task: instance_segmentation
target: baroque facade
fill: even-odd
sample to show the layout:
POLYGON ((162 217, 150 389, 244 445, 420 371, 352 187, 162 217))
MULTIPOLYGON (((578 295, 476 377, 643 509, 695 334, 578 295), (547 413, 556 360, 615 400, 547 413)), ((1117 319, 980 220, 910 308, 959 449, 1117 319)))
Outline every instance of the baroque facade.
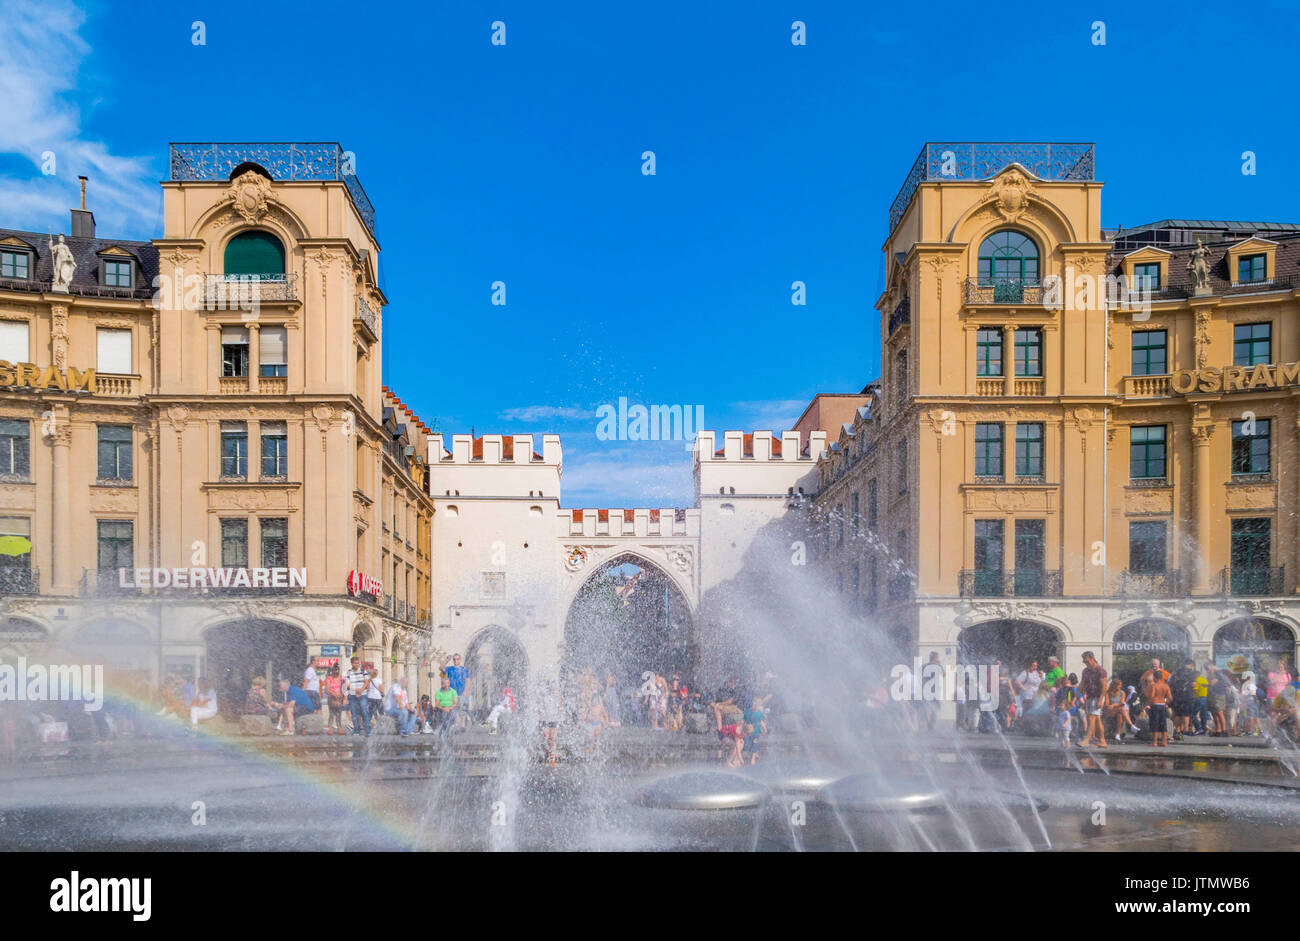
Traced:
POLYGON ((387 674, 413 667, 429 650, 429 500, 419 420, 380 382, 383 296, 373 210, 338 145, 202 145, 172 145, 170 178, 163 183, 164 235, 146 244, 98 236, 86 204, 73 211, 72 234, 55 242, 27 232, 0 230, 0 533, 4 644, 101 656, 120 680, 153 685, 163 673, 206 674, 217 684, 230 675, 297 670, 308 656, 340 657, 355 648, 387 674))
POLYGON ((1300 227, 1287 224, 1165 221, 1121 231, 1103 231, 1091 145, 927 144, 890 213, 887 287, 878 301, 883 379, 864 390, 865 401, 822 456, 816 506, 827 568, 851 605, 896 639, 901 656, 939 654, 945 662, 1018 662, 1055 654, 1075 672, 1089 647, 1120 675, 1130 675, 1142 655, 1248 660, 1256 670, 1279 655, 1294 658, 1300 615, 1296 522, 1300 504, 1300 333, 1296 325, 1300 227))

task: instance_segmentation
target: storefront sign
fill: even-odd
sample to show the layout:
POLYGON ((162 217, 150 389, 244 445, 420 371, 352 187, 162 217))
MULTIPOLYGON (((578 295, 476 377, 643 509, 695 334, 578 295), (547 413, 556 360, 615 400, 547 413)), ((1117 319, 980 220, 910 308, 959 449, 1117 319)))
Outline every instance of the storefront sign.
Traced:
POLYGON ((348 593, 353 596, 370 595, 377 601, 382 600, 383 592, 382 582, 378 579, 354 570, 348 574, 347 585, 348 593))
POLYGON ((321 657, 337 657, 341 655, 341 645, 335 644, 321 645, 321 657))
POLYGON ((96 373, 94 369, 82 370, 72 367, 65 369, 53 366, 39 366, 29 363, 11 363, 0 359, 0 389, 19 389, 28 388, 40 391, 77 391, 96 392, 96 373))
POLYGON ((139 568, 135 569, 119 568, 119 588, 187 588, 194 589, 217 588, 305 588, 307 584, 307 568, 139 568))
POLYGON ((1262 389, 1274 389, 1300 385, 1300 363, 1290 363, 1276 366, 1262 364, 1249 367, 1245 366, 1209 367, 1193 370, 1176 370, 1171 377, 1172 390, 1177 394, 1247 391, 1262 389))

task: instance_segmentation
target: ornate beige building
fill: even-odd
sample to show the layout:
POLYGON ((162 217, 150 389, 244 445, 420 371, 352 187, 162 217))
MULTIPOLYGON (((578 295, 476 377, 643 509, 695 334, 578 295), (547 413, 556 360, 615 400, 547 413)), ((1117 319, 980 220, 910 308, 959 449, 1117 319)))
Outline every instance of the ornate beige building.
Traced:
POLYGON ((1021 661, 1056 653, 1072 671, 1088 647, 1127 677, 1143 656, 1243 657, 1257 667, 1279 655, 1294 657, 1300 620, 1296 523, 1300 505, 1300 298, 1293 282, 1300 259, 1300 227, 1284 224, 1168 221, 1121 231, 1103 231, 1091 144, 926 144, 890 213, 887 288, 879 300, 883 379, 864 390, 870 400, 836 434, 822 461, 816 506, 826 563, 837 587, 896 640, 901 657, 938 651, 945 662, 1021 661))
POLYGON ((420 422, 380 382, 383 305, 373 210, 338 144, 176 144, 170 150, 170 179, 164 182, 164 236, 148 244, 98 237, 90 211, 74 209, 71 236, 53 242, 31 233, 0 229, 0 537, 8 537, 0 561, 5 646, 100 657, 123 678, 154 684, 163 672, 205 673, 220 684, 229 673, 298 671, 308 656, 345 657, 356 647, 371 661, 413 674, 429 648, 429 498, 420 422))

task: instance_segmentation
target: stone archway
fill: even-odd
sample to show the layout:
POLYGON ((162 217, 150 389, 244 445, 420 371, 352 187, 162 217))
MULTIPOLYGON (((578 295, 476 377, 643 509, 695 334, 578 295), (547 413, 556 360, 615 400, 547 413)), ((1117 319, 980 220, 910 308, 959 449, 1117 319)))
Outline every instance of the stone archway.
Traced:
POLYGON ((254 676, 264 676, 270 690, 277 690, 276 681, 283 675, 296 685, 300 685, 307 660, 306 632, 293 624, 273 619, 249 618, 224 622, 208 629, 202 634, 207 648, 206 663, 207 678, 218 691, 218 702, 235 710, 242 704, 254 676))
POLYGON ((1055 656, 1063 661, 1063 637, 1059 631, 1048 625, 1028 620, 998 619, 978 623, 965 628, 958 635, 958 664, 989 665, 999 661, 1013 676, 1033 660, 1037 660, 1040 668, 1045 672, 1048 657, 1055 656))
POLYGON ((1111 674, 1120 678, 1125 685, 1137 685, 1143 673, 1150 668, 1152 659, 1159 659, 1163 668, 1172 672, 1190 655, 1191 641, 1187 630, 1175 622, 1158 618, 1145 618, 1126 623, 1117 630, 1112 641, 1111 674))
POLYGON ((466 694, 469 698, 469 706, 476 720, 483 720, 490 709, 499 699, 503 687, 509 687, 514 694, 517 710, 527 697, 527 683, 529 671, 528 657, 523 645, 511 630, 494 625, 477 633, 468 644, 464 663, 468 670, 466 694))
POLYGON ((645 670, 666 675, 674 671, 689 679, 693 673, 696 657, 693 617, 689 602, 673 575, 639 554, 626 551, 607 560, 588 575, 571 601, 565 620, 563 674, 570 675, 579 671, 613 673, 621 689, 639 685, 645 670))
POLYGON ((1219 627, 1213 636, 1212 653, 1215 664, 1237 674, 1250 669, 1259 677, 1263 677, 1281 658, 1285 658, 1290 668, 1294 666, 1296 635, 1289 626, 1275 619, 1260 617, 1247 617, 1232 620, 1219 627))

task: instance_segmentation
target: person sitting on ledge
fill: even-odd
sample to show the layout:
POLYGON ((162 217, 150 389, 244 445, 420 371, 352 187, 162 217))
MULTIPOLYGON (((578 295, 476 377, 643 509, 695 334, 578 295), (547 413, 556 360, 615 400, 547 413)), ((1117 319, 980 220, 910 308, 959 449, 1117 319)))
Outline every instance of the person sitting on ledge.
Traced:
POLYGON ((213 718, 218 712, 218 703, 216 691, 205 677, 199 677, 196 692, 191 704, 190 714, 191 730, 197 730, 199 721, 213 718))
POLYGON ((315 712, 312 701, 300 687, 292 685, 287 677, 281 677, 279 684, 280 691, 277 701, 270 703, 270 710, 282 720, 276 724, 282 735, 293 735, 295 730, 295 719, 315 712), (281 721, 285 727, 281 729, 281 721))
POLYGON ((270 715, 270 701, 266 689, 266 681, 262 676, 257 676, 252 679, 252 683, 245 699, 244 714, 255 715, 270 715))

